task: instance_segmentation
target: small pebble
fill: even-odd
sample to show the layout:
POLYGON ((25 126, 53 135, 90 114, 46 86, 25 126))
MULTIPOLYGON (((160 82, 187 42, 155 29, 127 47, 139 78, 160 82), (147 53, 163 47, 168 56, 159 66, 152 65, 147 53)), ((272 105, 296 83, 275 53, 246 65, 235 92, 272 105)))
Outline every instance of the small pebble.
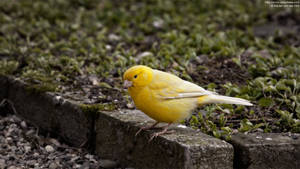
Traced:
POLYGON ((74 156, 73 159, 72 157, 70 161, 73 162, 74 162, 78 159, 80 158, 78 156, 74 156))
POLYGON ((34 166, 36 163, 36 161, 34 160, 30 160, 25 163, 29 166, 34 166))
POLYGON ((259 128, 258 128, 254 131, 262 133, 264 132, 263 129, 259 128))
POLYGON ((32 135, 36 132, 35 131, 31 129, 31 130, 26 131, 26 133, 24 134, 28 135, 32 135))
POLYGON ((102 167, 106 169, 109 168, 116 168, 117 164, 117 162, 110 160, 100 160, 99 163, 100 163, 100 167, 102 167))
POLYGON ((29 152, 31 150, 31 146, 24 146, 25 152, 29 152))
POLYGON ((27 125, 25 121, 22 121, 21 124, 22 129, 23 128, 27 128, 27 125))
POLYGON ((256 136, 257 139, 262 139, 262 136, 256 136))
POLYGON ((6 164, 4 159, 0 159, 0 167, 1 169, 6 167, 6 164))
POLYGON ((164 23, 165 22, 161 19, 157 20, 152 23, 155 28, 162 28, 164 23))
POLYGON ((87 153, 84 157, 88 159, 94 158, 93 157, 93 155, 88 154, 87 153))
POLYGON ((61 146, 62 145, 58 142, 59 141, 53 138, 52 138, 48 140, 50 141, 48 142, 50 142, 55 145, 57 146, 61 146))
POLYGON ((14 115, 12 115, 12 118, 14 122, 20 122, 21 120, 18 116, 14 115))
POLYGON ((6 140, 7 143, 9 144, 13 143, 13 139, 11 137, 7 137, 6 140))
POLYGON ((55 152, 54 151, 54 149, 51 145, 47 145, 45 148, 45 150, 49 153, 55 152))
POLYGON ((105 47, 107 50, 111 50, 113 48, 109 45, 105 45, 105 47))
POLYGON ((79 164, 75 164, 74 163, 73 168, 81 168, 81 165, 79 164))
POLYGON ((179 128, 187 128, 187 126, 179 124, 179 125, 176 126, 179 128))
POLYGON ((127 108, 132 109, 136 106, 132 103, 128 103, 127 105, 126 103, 127 108))
POLYGON ((38 157, 39 155, 40 154, 36 152, 33 154, 34 157, 38 157))
POLYGON ((120 37, 114 34, 109 34, 108 38, 110 42, 111 41, 116 41, 120 40, 120 37))
POLYGON ((50 169, 54 169, 58 168, 58 165, 54 162, 50 164, 49 167, 50 169))

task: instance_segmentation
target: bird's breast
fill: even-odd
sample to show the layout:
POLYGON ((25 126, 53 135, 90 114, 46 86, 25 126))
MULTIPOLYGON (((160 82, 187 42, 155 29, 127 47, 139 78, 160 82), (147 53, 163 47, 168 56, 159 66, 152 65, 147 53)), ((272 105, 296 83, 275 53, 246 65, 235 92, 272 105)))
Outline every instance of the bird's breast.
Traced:
POLYGON ((177 122, 186 118, 190 115, 190 113, 197 105, 197 100, 196 98, 174 99, 164 99, 160 98, 156 92, 146 87, 145 88, 137 90, 133 90, 129 91, 132 98, 137 108, 142 111, 150 117, 155 120, 160 122, 164 122, 168 123, 173 122, 177 122))

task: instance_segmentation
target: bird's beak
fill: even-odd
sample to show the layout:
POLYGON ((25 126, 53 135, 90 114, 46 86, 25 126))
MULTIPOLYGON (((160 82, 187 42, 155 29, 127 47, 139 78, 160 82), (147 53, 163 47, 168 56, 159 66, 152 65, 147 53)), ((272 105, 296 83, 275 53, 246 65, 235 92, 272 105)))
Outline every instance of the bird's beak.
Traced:
POLYGON ((131 86, 132 88, 133 83, 132 85, 132 81, 125 80, 123 84, 123 87, 126 89, 130 88, 131 86))

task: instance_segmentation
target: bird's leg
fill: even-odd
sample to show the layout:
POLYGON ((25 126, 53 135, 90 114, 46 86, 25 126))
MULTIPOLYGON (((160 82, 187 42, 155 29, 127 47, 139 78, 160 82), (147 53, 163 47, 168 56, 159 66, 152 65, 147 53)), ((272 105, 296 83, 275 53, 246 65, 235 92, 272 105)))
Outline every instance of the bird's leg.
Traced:
POLYGON ((168 123, 168 125, 167 125, 163 127, 162 126, 163 130, 159 132, 157 132, 152 134, 149 140, 149 142, 153 140, 155 138, 160 135, 162 135, 166 133, 172 133, 175 131, 168 131, 168 127, 173 123, 168 123))
POLYGON ((159 122, 155 122, 153 125, 149 126, 141 127, 135 135, 136 136, 143 130, 148 130, 154 128, 158 123, 159 125, 159 122))

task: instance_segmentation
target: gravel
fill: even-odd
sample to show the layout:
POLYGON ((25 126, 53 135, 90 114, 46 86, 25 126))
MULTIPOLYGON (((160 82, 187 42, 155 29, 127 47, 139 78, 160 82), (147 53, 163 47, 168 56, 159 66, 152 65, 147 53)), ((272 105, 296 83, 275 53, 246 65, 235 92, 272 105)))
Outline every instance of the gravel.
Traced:
POLYGON ((57 169, 62 168, 71 168, 86 169, 119 168, 117 162, 106 159, 101 159, 94 155, 90 154, 84 149, 70 147, 57 139, 49 137, 39 134, 38 128, 28 123, 17 116, 12 114, 5 113, 0 109, 0 169, 20 169, 27 168, 25 169, 34 168, 36 169, 43 168, 57 169))

